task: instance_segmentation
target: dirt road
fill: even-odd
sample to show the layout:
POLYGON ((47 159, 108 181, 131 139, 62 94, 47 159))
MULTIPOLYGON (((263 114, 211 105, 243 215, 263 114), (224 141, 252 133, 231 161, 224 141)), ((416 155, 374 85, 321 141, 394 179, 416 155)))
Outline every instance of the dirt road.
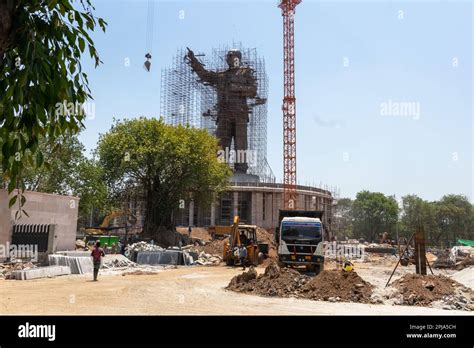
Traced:
POLYGON ((224 290, 230 279, 242 270, 224 267, 181 267, 176 269, 168 269, 154 275, 102 275, 99 282, 93 282, 84 276, 69 276, 27 281, 0 280, 0 314, 33 315, 206 315, 396 315, 469 315, 469 312, 417 307, 323 302, 288 298, 267 298, 236 293, 224 290))

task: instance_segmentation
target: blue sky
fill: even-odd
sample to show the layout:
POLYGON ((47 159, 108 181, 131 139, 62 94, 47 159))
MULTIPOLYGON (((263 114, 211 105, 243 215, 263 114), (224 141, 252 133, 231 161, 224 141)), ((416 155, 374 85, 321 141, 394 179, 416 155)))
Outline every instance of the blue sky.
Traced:
MULTIPOLYGON (((413 193, 429 200, 435 200, 448 193, 463 194, 473 199, 473 61, 473 5, 471 1, 403 1, 304 1, 297 8, 296 21, 297 169, 299 184, 323 184, 339 188, 341 197, 354 197, 357 192, 364 189, 398 196, 413 193), (388 114, 381 111, 383 106, 398 105, 409 102, 413 109, 409 113, 399 114, 392 108, 388 114)), ((95 70, 87 56, 83 59, 95 101, 95 118, 87 121, 81 139, 89 151, 95 147, 100 134, 109 129, 113 119, 131 118, 141 116, 160 117, 160 69, 170 65, 177 48, 188 46, 196 51, 210 53, 212 47, 237 41, 248 47, 256 47, 265 60, 269 79, 268 122, 268 160, 278 179, 282 178, 282 122, 281 103, 283 91, 282 60, 282 17, 276 1, 155 1, 152 72, 148 73, 142 67, 146 51, 146 25, 148 1, 95 0, 96 14, 109 22, 106 34, 99 32, 92 34, 104 64, 95 70)))

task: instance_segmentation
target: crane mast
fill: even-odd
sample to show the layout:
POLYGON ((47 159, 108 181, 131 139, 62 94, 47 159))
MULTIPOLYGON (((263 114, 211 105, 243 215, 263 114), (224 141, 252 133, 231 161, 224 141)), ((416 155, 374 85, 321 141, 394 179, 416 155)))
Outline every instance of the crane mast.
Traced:
POLYGON ((284 209, 296 209, 297 200, 296 189, 297 180, 296 177, 296 109, 295 86, 294 46, 294 18, 296 6, 301 3, 301 0, 281 0, 278 7, 282 9, 283 23, 283 39, 284 61, 284 93, 282 109, 283 113, 283 136, 284 168, 284 192, 283 196, 284 204, 284 209))

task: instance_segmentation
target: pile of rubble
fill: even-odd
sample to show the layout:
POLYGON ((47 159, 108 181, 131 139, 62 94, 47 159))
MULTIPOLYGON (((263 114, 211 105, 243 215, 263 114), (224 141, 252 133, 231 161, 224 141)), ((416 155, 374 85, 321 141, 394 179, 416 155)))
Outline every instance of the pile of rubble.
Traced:
POLYGON ((406 275, 394 281, 392 285, 399 292, 394 292, 392 296, 401 296, 401 304, 420 306, 427 306, 431 305, 437 307, 441 307, 445 309, 453 309, 470 310, 474 309, 473 305, 474 293, 473 291, 454 280, 445 276, 439 275, 428 275, 406 274, 406 275))
POLYGON ((366 302, 370 302, 373 286, 365 281, 354 272, 346 272, 338 270, 323 271, 314 278, 301 274, 295 270, 287 268, 280 268, 275 262, 271 262, 266 268, 264 274, 258 275, 252 266, 248 272, 246 272, 233 278, 226 289, 239 292, 250 293, 266 296, 291 297, 304 298, 316 300, 321 300, 334 302, 339 301, 366 302))
POLYGON ((133 262, 124 256, 120 254, 110 254, 112 255, 107 255, 102 259, 102 263, 101 268, 107 269, 120 268, 130 267, 131 268, 135 267, 138 265, 134 262, 133 262))
POLYGON ((440 250, 433 250, 433 254, 434 254, 438 257, 433 264, 433 267, 439 269, 444 268, 448 268, 460 270, 474 265, 474 248, 469 246, 456 246, 450 249, 440 250))
POLYGON ((126 255, 131 253, 132 251, 136 252, 145 251, 157 251, 166 250, 158 245, 148 243, 144 241, 141 241, 130 245, 126 247, 126 255))
POLYGON ((33 263, 29 262, 11 262, 13 263, 8 263, 0 264, 0 278, 8 279, 12 279, 12 272, 22 270, 26 270, 38 268, 33 263))
POLYGON ((198 265, 219 265, 222 261, 222 257, 215 255, 208 254, 202 251, 198 255, 198 256, 197 260, 194 260, 193 264, 198 265))

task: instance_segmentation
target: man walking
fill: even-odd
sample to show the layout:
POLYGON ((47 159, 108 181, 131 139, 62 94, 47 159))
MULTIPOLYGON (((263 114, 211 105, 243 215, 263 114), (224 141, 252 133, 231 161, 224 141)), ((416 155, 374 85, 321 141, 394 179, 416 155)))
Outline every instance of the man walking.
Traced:
POLYGON ((91 255, 93 259, 94 271, 94 281, 97 281, 97 279, 99 271, 101 264, 101 260, 105 255, 104 250, 99 246, 101 245, 100 241, 97 241, 92 251, 91 255))

